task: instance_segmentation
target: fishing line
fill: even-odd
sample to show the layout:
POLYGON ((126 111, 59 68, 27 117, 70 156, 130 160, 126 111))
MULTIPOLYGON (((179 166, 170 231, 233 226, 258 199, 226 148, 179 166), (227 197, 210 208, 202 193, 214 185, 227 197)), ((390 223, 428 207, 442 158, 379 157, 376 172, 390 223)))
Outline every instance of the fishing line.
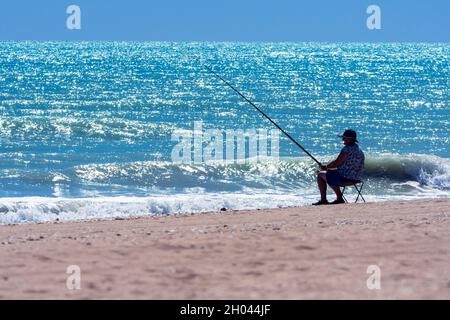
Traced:
POLYGON ((266 114, 257 106, 249 99, 238 90, 226 80, 218 74, 211 68, 206 65, 203 65, 207 70, 218 78, 234 91, 241 97, 251 105, 258 111, 275 126, 293 142, 313 160, 321 167, 321 163, 309 152, 301 145, 290 135, 284 130, 266 114))

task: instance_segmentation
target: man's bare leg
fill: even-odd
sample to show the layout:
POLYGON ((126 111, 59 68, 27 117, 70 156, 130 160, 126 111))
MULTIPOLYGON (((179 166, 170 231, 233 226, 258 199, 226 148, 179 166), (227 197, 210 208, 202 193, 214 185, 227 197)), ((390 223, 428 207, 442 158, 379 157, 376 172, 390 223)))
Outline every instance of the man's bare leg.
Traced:
POLYGON ((327 199, 327 195, 326 193, 327 189, 327 185, 326 174, 322 172, 320 172, 317 177, 317 181, 319 190, 321 195, 321 201, 326 201, 327 199))
POLYGON ((343 195, 341 190, 340 187, 335 186, 333 187, 332 188, 335 193, 337 198, 336 200, 339 201, 343 201, 343 195))

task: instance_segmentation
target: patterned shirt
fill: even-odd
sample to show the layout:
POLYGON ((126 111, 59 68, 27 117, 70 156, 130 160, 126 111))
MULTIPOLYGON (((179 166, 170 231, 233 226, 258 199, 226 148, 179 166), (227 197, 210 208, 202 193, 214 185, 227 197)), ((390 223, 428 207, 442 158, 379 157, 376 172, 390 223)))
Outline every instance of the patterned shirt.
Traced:
POLYGON ((348 155, 344 163, 337 167, 338 173, 343 177, 350 180, 361 180, 362 170, 363 172, 365 158, 364 154, 356 143, 351 145, 345 146, 342 148, 341 153, 348 155))

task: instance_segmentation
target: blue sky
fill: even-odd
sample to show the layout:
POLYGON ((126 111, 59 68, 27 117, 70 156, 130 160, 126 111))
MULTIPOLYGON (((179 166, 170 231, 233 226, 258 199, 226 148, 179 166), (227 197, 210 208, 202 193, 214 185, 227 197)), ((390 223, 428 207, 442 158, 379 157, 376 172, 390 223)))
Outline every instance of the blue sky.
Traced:
POLYGON ((450 42, 450 0, 271 0, 82 0, 7 0, 0 3, 0 40, 131 40, 135 41, 152 40, 187 41, 347 41, 370 42, 378 41, 427 42, 450 42), (82 12, 82 29, 69 31, 66 27, 66 8, 71 4, 80 5, 82 12), (372 4, 380 5, 382 12, 382 30, 368 30, 366 26, 366 8, 372 4))

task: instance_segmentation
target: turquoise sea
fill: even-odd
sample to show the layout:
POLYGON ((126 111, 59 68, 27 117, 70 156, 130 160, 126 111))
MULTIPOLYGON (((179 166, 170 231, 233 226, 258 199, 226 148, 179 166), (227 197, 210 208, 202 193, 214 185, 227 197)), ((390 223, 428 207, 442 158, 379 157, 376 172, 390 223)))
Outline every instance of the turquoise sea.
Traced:
POLYGON ((272 125, 237 95, 206 70, 202 64, 210 66, 250 98, 322 162, 328 160, 339 153, 342 144, 336 136, 348 127, 358 131, 361 148, 366 152, 365 195, 369 201, 450 197, 450 44, 267 43, 71 42, 0 42, 0 224, 45 221, 204 212, 209 211, 292 206, 308 204, 317 199, 314 162, 285 137, 280 139, 280 158, 224 164, 179 164, 171 162, 171 152, 176 143, 170 139, 175 129, 193 129, 194 121, 202 121, 204 129, 241 129, 256 128, 273 129, 272 125))

